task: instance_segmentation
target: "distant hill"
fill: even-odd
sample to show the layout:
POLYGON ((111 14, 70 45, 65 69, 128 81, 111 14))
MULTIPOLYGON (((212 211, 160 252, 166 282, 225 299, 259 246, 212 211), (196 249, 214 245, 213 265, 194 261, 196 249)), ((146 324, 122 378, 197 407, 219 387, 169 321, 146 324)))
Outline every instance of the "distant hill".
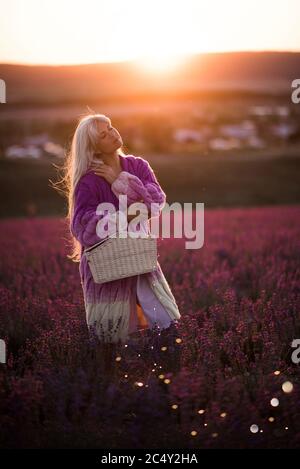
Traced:
POLYGON ((294 78, 300 78, 300 52, 233 52, 231 53, 217 53, 193 55, 188 57, 184 64, 171 72, 156 75, 138 67, 135 62, 104 63, 98 64, 58 66, 47 66, 0 64, 0 78, 5 79, 7 91, 7 103, 42 103, 46 104, 66 102, 79 103, 86 101, 123 98, 134 96, 148 96, 154 94, 169 95, 219 90, 261 92, 269 94, 280 93, 289 94, 291 90, 291 83, 294 78))

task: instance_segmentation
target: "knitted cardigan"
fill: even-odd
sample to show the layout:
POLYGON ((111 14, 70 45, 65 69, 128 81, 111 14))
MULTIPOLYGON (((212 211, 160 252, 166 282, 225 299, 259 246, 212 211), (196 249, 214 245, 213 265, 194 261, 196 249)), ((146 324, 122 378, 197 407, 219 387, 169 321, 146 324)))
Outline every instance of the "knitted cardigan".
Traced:
MULTIPOLYGON (((114 182, 110 184, 102 177, 96 175, 91 168, 81 177, 76 186, 74 194, 74 210, 70 225, 71 233, 81 244, 81 257, 79 265, 79 270, 84 300, 87 324, 89 328, 93 327, 99 339, 105 342, 126 342, 130 335, 139 330, 139 321, 137 303, 138 301, 147 320, 147 327, 151 328, 155 325, 161 328, 167 328, 173 321, 177 323, 181 316, 177 305, 168 283, 158 262, 155 271, 112 281, 102 284, 98 284, 94 282, 86 257, 83 252, 85 248, 94 245, 102 239, 96 231, 97 223, 104 218, 109 219, 110 214, 98 215, 95 208, 102 202, 110 202, 119 210, 119 194, 127 194, 127 206, 134 202, 141 201, 151 210, 151 202, 153 216, 159 216, 165 204, 166 196, 159 184, 152 169, 147 161, 142 158, 131 155, 119 155, 122 171, 114 182), (155 214, 152 208, 156 208, 155 214)), ((149 232, 149 219, 143 220, 144 228, 149 232)))

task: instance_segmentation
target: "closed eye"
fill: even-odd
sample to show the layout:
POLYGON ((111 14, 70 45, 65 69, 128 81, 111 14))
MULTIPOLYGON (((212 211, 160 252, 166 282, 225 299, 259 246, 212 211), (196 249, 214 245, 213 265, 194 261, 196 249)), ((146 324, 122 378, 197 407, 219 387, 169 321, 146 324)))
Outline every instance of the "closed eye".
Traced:
MULTIPOLYGON (((105 132, 101 134, 101 138, 104 138, 107 134, 107 132, 105 132)), ((114 128, 112 127, 111 127, 107 130, 111 130, 114 128)))

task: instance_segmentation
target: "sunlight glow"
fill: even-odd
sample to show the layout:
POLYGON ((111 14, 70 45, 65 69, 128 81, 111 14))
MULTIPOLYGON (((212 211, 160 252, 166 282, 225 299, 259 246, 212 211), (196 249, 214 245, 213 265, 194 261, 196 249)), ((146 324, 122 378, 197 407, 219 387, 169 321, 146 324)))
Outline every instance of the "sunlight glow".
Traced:
POLYGON ((179 65, 181 56, 211 52, 222 52, 238 50, 300 50, 299 8, 299 0, 263 0, 246 0, 242 2, 235 0, 202 2, 198 0, 154 0, 147 2, 136 0, 109 0, 85 0, 84 3, 72 0, 44 0, 42 9, 40 0, 0 0, 2 4, 0 19, 0 40, 1 44, 0 61, 9 62, 51 64, 71 64, 128 61, 138 60, 141 66, 156 73, 170 70, 179 65))
POLYGON ((138 67, 150 73, 163 73, 171 71, 177 68, 182 65, 186 57, 182 55, 175 56, 177 55, 166 55, 160 55, 150 55, 142 57, 136 60, 136 63, 138 67))

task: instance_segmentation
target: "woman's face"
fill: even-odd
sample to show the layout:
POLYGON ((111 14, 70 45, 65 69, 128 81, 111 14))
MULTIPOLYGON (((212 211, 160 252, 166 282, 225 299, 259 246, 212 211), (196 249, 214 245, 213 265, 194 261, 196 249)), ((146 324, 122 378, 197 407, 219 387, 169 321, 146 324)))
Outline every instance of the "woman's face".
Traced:
POLYGON ((100 135, 99 140, 99 151, 103 153, 112 153, 121 147, 123 143, 122 139, 118 131, 108 122, 98 122, 100 135))

